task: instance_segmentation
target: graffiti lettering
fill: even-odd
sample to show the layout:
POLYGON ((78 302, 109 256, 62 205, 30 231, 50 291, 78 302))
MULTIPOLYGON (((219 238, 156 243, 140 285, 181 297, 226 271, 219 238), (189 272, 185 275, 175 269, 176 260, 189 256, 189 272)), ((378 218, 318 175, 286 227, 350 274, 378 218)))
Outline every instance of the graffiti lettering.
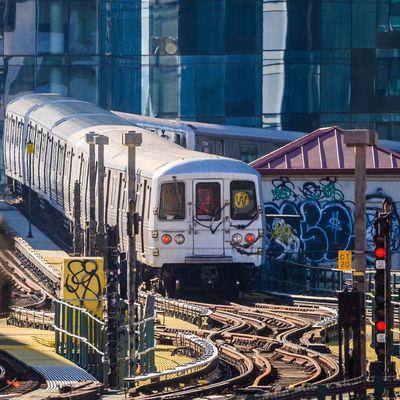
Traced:
MULTIPOLYGON (((265 208, 267 219, 267 229, 266 242, 267 252, 274 253, 274 258, 280 260, 292 260, 296 257, 295 252, 304 254, 306 262, 317 264, 323 263, 332 264, 337 260, 337 250, 352 250, 354 246, 354 232, 353 216, 354 202, 347 200, 338 185, 336 177, 328 177, 321 179, 317 182, 306 182, 298 187, 286 177, 272 180, 272 202, 266 203, 265 208)), ((367 195, 367 239, 367 250, 372 250, 374 230, 373 222, 376 208, 381 206, 384 195, 382 190, 378 189, 375 193, 367 195)), ((394 208, 392 223, 392 251, 400 251, 400 219, 396 208, 394 208)))

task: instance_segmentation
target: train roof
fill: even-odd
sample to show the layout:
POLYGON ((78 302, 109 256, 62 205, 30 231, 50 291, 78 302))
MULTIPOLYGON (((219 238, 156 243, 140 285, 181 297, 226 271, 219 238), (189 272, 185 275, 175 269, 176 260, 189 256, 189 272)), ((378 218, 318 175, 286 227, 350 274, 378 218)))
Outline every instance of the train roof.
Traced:
POLYGON ((218 137, 222 136, 227 137, 240 139, 269 140, 279 143, 285 144, 289 142, 304 136, 304 133, 292 131, 284 131, 268 128, 257 128, 237 126, 227 125, 222 125, 189 121, 181 121, 144 116, 116 111, 111 111, 115 114, 125 119, 134 125, 151 128, 156 128, 169 130, 179 130, 184 131, 189 129, 195 133, 218 137))
MULTIPOLYGON (((39 125, 61 139, 88 154, 88 145, 85 138, 86 133, 93 132, 108 136, 110 142, 105 151, 105 163, 108 167, 126 170, 127 166, 127 151, 122 144, 122 134, 132 129, 131 125, 127 124, 125 120, 113 114, 90 103, 52 94, 30 94, 18 98, 9 103, 7 107, 7 114, 12 113, 39 125)), ((169 169, 175 173, 190 173, 192 169, 191 164, 201 161, 209 161, 201 168, 205 172, 210 172, 216 168, 221 168, 221 164, 214 161, 224 159, 225 172, 234 172, 257 173, 253 168, 239 161, 189 150, 160 138, 157 134, 135 127, 134 131, 142 133, 143 143, 136 151, 138 169, 146 176, 152 176, 161 166, 164 173, 169 173, 169 169)))

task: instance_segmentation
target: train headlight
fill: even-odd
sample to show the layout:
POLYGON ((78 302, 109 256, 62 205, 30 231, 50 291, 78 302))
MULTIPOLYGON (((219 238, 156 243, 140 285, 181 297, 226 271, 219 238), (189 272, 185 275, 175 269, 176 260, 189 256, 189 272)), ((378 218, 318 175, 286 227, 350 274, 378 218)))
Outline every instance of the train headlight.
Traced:
POLYGON ((175 239, 175 242, 180 245, 181 243, 182 245, 185 241, 185 237, 181 234, 177 234, 174 239, 175 239))
POLYGON ((242 240, 242 235, 238 233, 237 233, 233 235, 231 241, 235 244, 239 244, 242 240))
POLYGON ((171 243, 172 239, 171 235, 167 234, 163 234, 161 237, 161 242, 165 245, 167 245, 171 243))
POLYGON ((256 239, 254 234, 250 233, 248 233, 247 235, 246 233, 245 239, 246 243, 250 245, 254 244, 256 239))

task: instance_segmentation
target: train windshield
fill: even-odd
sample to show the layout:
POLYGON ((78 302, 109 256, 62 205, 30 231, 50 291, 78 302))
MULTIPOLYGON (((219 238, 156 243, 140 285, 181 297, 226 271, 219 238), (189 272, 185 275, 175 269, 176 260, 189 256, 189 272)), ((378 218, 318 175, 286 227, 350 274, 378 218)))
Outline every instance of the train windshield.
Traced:
POLYGON ((230 208, 231 218, 235 220, 249 220, 254 218, 257 213, 257 207, 255 186, 254 182, 248 181, 232 181, 230 185, 231 196, 230 201, 230 208))
POLYGON ((161 185, 159 216, 160 220, 174 220, 185 219, 185 184, 182 182, 173 182, 171 183, 165 183, 161 185))
POLYGON ((216 182, 209 182, 205 183, 196 183, 196 217, 198 220, 207 221, 213 220, 215 221, 220 219, 221 215, 221 205, 220 184, 216 182))

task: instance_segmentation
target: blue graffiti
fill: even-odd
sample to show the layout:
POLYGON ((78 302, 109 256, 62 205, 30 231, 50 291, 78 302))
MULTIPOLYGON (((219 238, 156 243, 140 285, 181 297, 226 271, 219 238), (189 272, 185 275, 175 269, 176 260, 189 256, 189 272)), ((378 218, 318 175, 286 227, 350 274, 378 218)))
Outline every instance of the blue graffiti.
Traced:
MULTIPOLYGON (((295 260, 301 252, 305 257, 305 261, 315 264, 324 263, 331 264, 337 260, 337 250, 354 250, 354 231, 353 216, 354 202, 346 200, 343 193, 338 187, 337 177, 326 177, 316 182, 307 182, 296 190, 296 186, 286 176, 272 181, 273 187, 272 191, 273 201, 265 204, 265 211, 267 219, 267 227, 266 242, 267 252, 274 254, 274 258, 280 260, 295 260)), ((366 235, 367 252, 372 252, 374 245, 373 237, 375 232, 374 225, 375 210, 382 207, 382 201, 385 196, 380 188, 376 192, 367 196, 366 235)), ((394 207, 392 217, 392 229, 391 233, 392 245, 392 252, 400 251, 400 219, 396 207, 394 207)), ((369 260, 372 261, 372 256, 368 256, 369 260)))
MULTIPOLYGON (((346 204, 334 202, 328 202, 324 204, 311 200, 307 200, 296 204, 292 202, 284 202, 278 206, 274 203, 265 203, 265 210, 268 220, 268 215, 291 215, 291 222, 286 219, 286 223, 293 224, 294 216, 298 216, 299 234, 300 243, 298 249, 303 252, 306 256, 307 261, 314 262, 333 262, 337 257, 337 249, 347 249, 352 247, 354 237, 352 219, 352 211, 346 204)), ((267 229, 267 251, 272 239, 273 239, 267 229)))

